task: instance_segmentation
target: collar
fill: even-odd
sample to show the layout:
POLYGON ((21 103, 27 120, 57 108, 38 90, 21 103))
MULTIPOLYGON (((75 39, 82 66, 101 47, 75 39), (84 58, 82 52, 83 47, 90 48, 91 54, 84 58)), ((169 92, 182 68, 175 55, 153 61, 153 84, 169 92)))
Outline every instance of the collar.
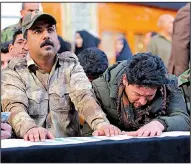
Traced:
POLYGON ((22 18, 20 18, 19 22, 16 24, 17 28, 17 29, 22 28, 22 18))
POLYGON ((172 41, 168 39, 163 35, 159 33, 158 32, 158 36, 162 38, 163 38, 171 43, 172 41))
MULTIPOLYGON (((27 62, 27 68, 31 71, 35 73, 36 71, 36 70, 40 69, 40 68, 31 57, 29 53, 29 51, 26 56, 27 62)), ((60 63, 59 61, 58 63, 59 59, 57 55, 56 53, 54 64, 52 68, 54 68, 54 69, 58 67, 59 67, 60 63)))

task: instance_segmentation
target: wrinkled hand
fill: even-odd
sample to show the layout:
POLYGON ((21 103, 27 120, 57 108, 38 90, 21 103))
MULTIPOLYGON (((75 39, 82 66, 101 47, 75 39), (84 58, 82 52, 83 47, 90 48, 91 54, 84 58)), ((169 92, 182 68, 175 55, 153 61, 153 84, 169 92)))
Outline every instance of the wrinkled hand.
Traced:
POLYGON ((11 137, 11 133, 12 129, 10 125, 6 123, 1 123, 1 139, 7 139, 11 137))
POLYGON ((33 128, 27 131, 27 132, 24 136, 24 140, 27 141, 36 142, 41 141, 45 141, 46 138, 50 139, 54 139, 54 137, 51 132, 50 133, 47 129, 40 127, 37 127, 33 128))
POLYGON ((97 129, 98 130, 96 130, 91 134, 94 136, 112 136, 119 135, 121 134, 121 130, 115 126, 108 123, 104 123, 100 125, 97 129))
POLYGON ((145 125, 136 131, 128 132, 121 132, 124 134, 131 136, 145 137, 150 136, 157 136, 161 135, 161 134, 164 129, 164 127, 159 121, 155 120, 156 121, 151 121, 151 122, 145 125))

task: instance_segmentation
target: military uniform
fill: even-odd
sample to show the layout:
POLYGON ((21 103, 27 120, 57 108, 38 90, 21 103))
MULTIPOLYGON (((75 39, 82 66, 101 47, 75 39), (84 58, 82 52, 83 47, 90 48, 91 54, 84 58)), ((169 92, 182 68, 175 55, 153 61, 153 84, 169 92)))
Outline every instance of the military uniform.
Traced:
POLYGON ((52 132, 55 137, 74 136, 80 136, 79 120, 77 111, 84 116, 84 117, 93 130, 97 129, 102 123, 109 123, 105 115, 98 104, 96 102, 91 86, 91 84, 85 74, 75 54, 71 52, 65 52, 61 54, 57 54, 56 60, 54 66, 49 74, 40 69, 28 55, 24 58, 15 58, 11 60, 7 68, 2 71, 2 81, 1 85, 2 93, 1 91, 2 97, 1 98, 3 111, 11 112, 9 122, 18 137, 23 137, 26 132, 33 127, 40 126, 45 128, 52 132))
POLYGON ((1 43, 3 43, 7 41, 11 41, 13 38, 13 36, 15 32, 16 31, 21 28, 22 24, 22 19, 20 19, 20 21, 18 23, 7 27, 1 31, 1 43))
POLYGON ((190 84, 190 69, 188 69, 188 70, 181 74, 178 78, 178 84, 182 91, 185 101, 185 102, 187 105, 187 109, 190 114, 190 91, 191 93, 190 84))
POLYGON ((123 111, 121 110, 121 106, 127 106, 120 101, 119 101, 118 97, 120 80, 125 71, 127 65, 127 61, 122 61, 124 62, 114 64, 110 67, 104 72, 103 76, 93 81, 92 80, 92 85, 97 98, 100 103, 103 110, 106 113, 107 117, 112 124, 118 127, 122 130, 129 131, 138 129, 137 126, 143 126, 147 120, 148 117, 148 122, 152 120, 157 120, 163 124, 165 128, 164 132, 165 131, 184 131, 189 130, 190 126, 190 119, 188 114, 186 110, 186 105, 179 89, 177 86, 178 82, 176 76, 172 75, 168 77, 170 82, 168 85, 164 85, 165 90, 162 91, 158 90, 153 100, 150 104, 143 107, 139 109, 134 109, 131 105, 123 111), (128 120, 127 124, 124 124, 122 112, 124 112, 128 120), (136 123, 137 127, 136 128, 129 126, 131 122, 136 123), (134 119, 137 117, 137 120, 134 119), (166 96, 162 95, 166 94, 166 96))

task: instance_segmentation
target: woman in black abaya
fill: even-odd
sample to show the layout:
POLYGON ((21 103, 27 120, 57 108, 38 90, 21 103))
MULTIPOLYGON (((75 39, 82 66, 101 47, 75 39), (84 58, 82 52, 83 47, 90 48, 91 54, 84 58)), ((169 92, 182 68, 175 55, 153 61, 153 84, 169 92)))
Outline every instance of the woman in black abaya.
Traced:
POLYGON ((117 41, 116 48, 116 61, 121 61, 130 59, 132 57, 132 53, 128 44, 125 38, 123 36, 121 39, 120 37, 117 41))
POLYGON ((74 51, 77 56, 82 50, 83 50, 87 48, 96 47, 95 39, 93 35, 92 35, 88 32, 84 30, 80 31, 77 31, 75 35, 75 51, 74 51))

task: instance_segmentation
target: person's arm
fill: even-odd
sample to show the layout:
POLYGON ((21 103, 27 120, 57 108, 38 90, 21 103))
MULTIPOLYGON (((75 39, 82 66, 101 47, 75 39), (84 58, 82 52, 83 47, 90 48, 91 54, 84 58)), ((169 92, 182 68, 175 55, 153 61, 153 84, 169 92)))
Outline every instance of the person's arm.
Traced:
POLYGON ((18 74, 14 71, 9 69, 5 69, 7 70, 2 71, 1 80, 1 96, 2 110, 5 112, 11 112, 11 113, 9 121, 10 124, 13 128, 17 136, 23 138, 25 133, 30 129, 34 127, 37 127, 34 120, 28 115, 27 111, 28 103, 28 99, 26 93, 26 89, 24 84, 21 79, 20 79, 18 74))
MULTIPOLYGON (((70 86, 69 95, 71 99, 71 100, 74 104, 76 109, 81 114, 82 114, 86 121, 90 126, 93 130, 102 130, 104 131, 106 135, 114 134, 119 134, 119 129, 110 124, 108 119, 106 118, 106 114, 102 111, 101 107, 96 103, 96 99, 92 89, 91 83, 89 81, 84 71, 77 58, 71 54, 70 53, 71 58, 74 57, 70 60, 73 62, 69 65, 71 66, 70 79, 70 86), (110 131, 110 134, 108 132, 110 131)), ((94 133, 93 135, 98 135, 94 133)), ((100 132, 101 131, 97 132, 100 133, 100 132)))
MULTIPOLYGON (((171 55, 173 59, 174 70, 169 67, 169 71, 172 70, 173 70, 173 72, 169 72, 178 76, 189 68, 190 54, 190 31, 190 8, 187 4, 186 6, 180 9, 177 14, 174 22, 172 42, 172 48, 171 55)), ((170 66, 170 63, 169 64, 170 66)))
POLYGON ((92 128, 94 130, 97 128, 95 127, 102 123, 109 123, 108 119, 107 119, 105 114, 97 103, 95 97, 93 93, 91 84, 88 79, 84 72, 82 66, 78 63, 80 62, 76 62, 73 69, 71 73, 70 89, 70 93, 69 94, 73 103, 75 104, 75 106, 80 114, 82 114, 88 123, 92 128))
POLYGON ((190 119, 186 109, 186 105, 179 89, 174 90, 176 91, 171 92, 170 97, 169 104, 167 108, 167 115, 169 116, 161 116, 157 118, 165 127, 164 131, 188 131, 190 128, 190 119))
POLYGON ((1 32, 1 43, 5 43, 3 42, 7 41, 7 34, 6 29, 3 29, 1 32))
POLYGON ((162 132, 169 131, 189 131, 190 127, 190 119, 186 110, 186 107, 182 96, 179 90, 176 90, 170 94, 169 106, 167 108, 167 116, 160 116, 154 119, 150 122, 146 124, 140 128, 136 131, 128 132, 123 132, 121 133, 126 134, 132 136, 137 136, 141 137, 141 136, 145 137, 150 136, 161 135, 162 132))

